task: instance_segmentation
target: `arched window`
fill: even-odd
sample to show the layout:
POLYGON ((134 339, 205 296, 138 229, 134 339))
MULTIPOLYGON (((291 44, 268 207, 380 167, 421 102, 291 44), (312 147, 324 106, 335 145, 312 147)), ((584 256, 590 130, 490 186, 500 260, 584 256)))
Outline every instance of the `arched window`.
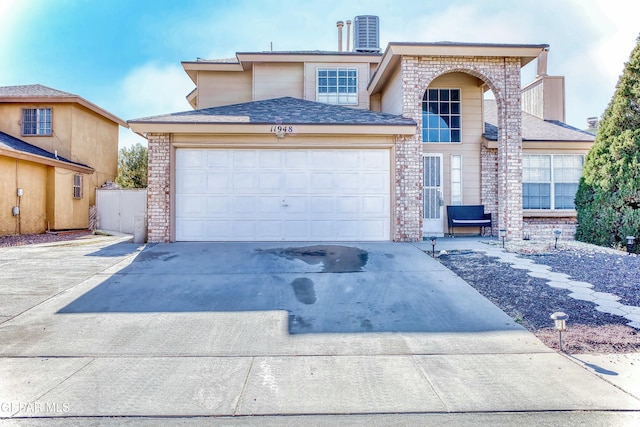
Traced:
POLYGON ((460 89, 428 89, 425 93, 422 104, 423 133, 423 142, 428 143, 438 143, 461 142, 461 110, 460 89))

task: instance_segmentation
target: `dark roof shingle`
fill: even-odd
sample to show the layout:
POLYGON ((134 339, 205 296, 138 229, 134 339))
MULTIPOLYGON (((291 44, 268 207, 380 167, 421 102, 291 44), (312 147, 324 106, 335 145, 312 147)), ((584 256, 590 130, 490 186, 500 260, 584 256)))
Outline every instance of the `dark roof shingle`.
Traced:
MULTIPOLYGON (((594 135, 588 132, 581 130, 559 121, 544 120, 522 111, 522 139, 525 141, 561 141, 590 142, 594 142, 594 135)), ((489 140, 498 141, 498 134, 497 105, 495 100, 484 100, 484 114, 485 128, 484 137, 489 140)))
POLYGON ((9 149, 46 158, 48 159, 60 161, 72 165, 79 166, 92 169, 91 167, 82 163, 74 162, 50 152, 33 145, 0 131, 0 148, 9 149))
POLYGON ((129 120, 130 123, 164 123, 235 124, 275 124, 320 125, 328 124, 335 125, 386 125, 397 126, 416 125, 415 121, 402 116, 327 104, 290 97, 278 98, 210 108, 155 116, 129 120))

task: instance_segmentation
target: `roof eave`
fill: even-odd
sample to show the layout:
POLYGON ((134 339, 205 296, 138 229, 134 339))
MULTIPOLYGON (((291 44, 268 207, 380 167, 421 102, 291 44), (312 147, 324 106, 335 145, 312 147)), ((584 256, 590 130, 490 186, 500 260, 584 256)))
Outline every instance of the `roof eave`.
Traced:
POLYGON ((94 169, 90 167, 71 163, 60 160, 51 159, 43 156, 3 147, 0 147, 0 155, 41 164, 54 167, 59 167, 76 172, 90 174, 94 173, 94 169))
POLYGON ((127 122, 87 100, 77 95, 71 96, 16 96, 0 97, 0 103, 40 103, 44 104, 63 103, 76 103, 113 122, 128 129, 127 122))
POLYGON ((387 78, 389 73, 399 61, 401 56, 447 56, 451 57, 462 56, 507 57, 519 57, 522 67, 537 58, 541 52, 549 48, 549 44, 487 44, 465 43, 418 43, 390 42, 386 48, 379 65, 368 86, 368 90, 372 94, 377 93, 387 78))
MULTIPOLYGON (((273 123, 253 124, 185 122, 168 122, 156 121, 152 122, 130 121, 129 124, 132 130, 138 134, 155 133, 207 134, 229 134, 276 135, 272 130, 273 123)), ((410 135, 416 133, 416 125, 402 124, 403 125, 390 124, 329 124, 293 124, 295 134, 332 135, 344 134, 363 135, 410 135)))

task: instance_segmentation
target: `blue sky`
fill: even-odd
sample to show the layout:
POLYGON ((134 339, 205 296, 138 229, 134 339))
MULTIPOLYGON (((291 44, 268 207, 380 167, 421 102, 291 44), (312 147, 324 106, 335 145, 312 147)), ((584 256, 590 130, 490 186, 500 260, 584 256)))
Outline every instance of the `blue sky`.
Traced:
MULTIPOLYGON (((269 50, 271 42, 274 50, 335 50, 337 46, 336 21, 352 19, 357 15, 370 14, 380 16, 380 40, 382 48, 389 42, 417 41, 424 42, 444 41, 506 43, 545 43, 550 45, 548 69, 550 75, 565 75, 567 123, 580 128, 586 127, 586 117, 601 115, 612 96, 618 79, 640 32, 640 2, 632 0, 451 0, 444 2, 432 0, 98 0, 0 0, 0 86, 38 83, 79 95, 126 120, 145 116, 191 109, 184 97, 195 87, 179 64, 186 60, 234 57, 235 52, 269 50)), ((120 146, 146 141, 127 130, 121 130, 120 146)), ((535 74, 535 63, 523 69, 523 83, 529 82, 535 74)))

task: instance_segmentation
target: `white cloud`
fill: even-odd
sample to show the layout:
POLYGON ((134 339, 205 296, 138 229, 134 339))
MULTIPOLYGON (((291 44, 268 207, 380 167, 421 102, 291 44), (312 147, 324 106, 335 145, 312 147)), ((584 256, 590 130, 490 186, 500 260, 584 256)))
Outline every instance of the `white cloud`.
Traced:
POLYGON ((179 64, 161 65, 150 63, 136 68, 129 73, 119 84, 117 104, 121 105, 118 111, 124 111, 128 119, 161 114, 190 110, 190 106, 185 97, 193 90, 194 86, 192 82, 179 64))

